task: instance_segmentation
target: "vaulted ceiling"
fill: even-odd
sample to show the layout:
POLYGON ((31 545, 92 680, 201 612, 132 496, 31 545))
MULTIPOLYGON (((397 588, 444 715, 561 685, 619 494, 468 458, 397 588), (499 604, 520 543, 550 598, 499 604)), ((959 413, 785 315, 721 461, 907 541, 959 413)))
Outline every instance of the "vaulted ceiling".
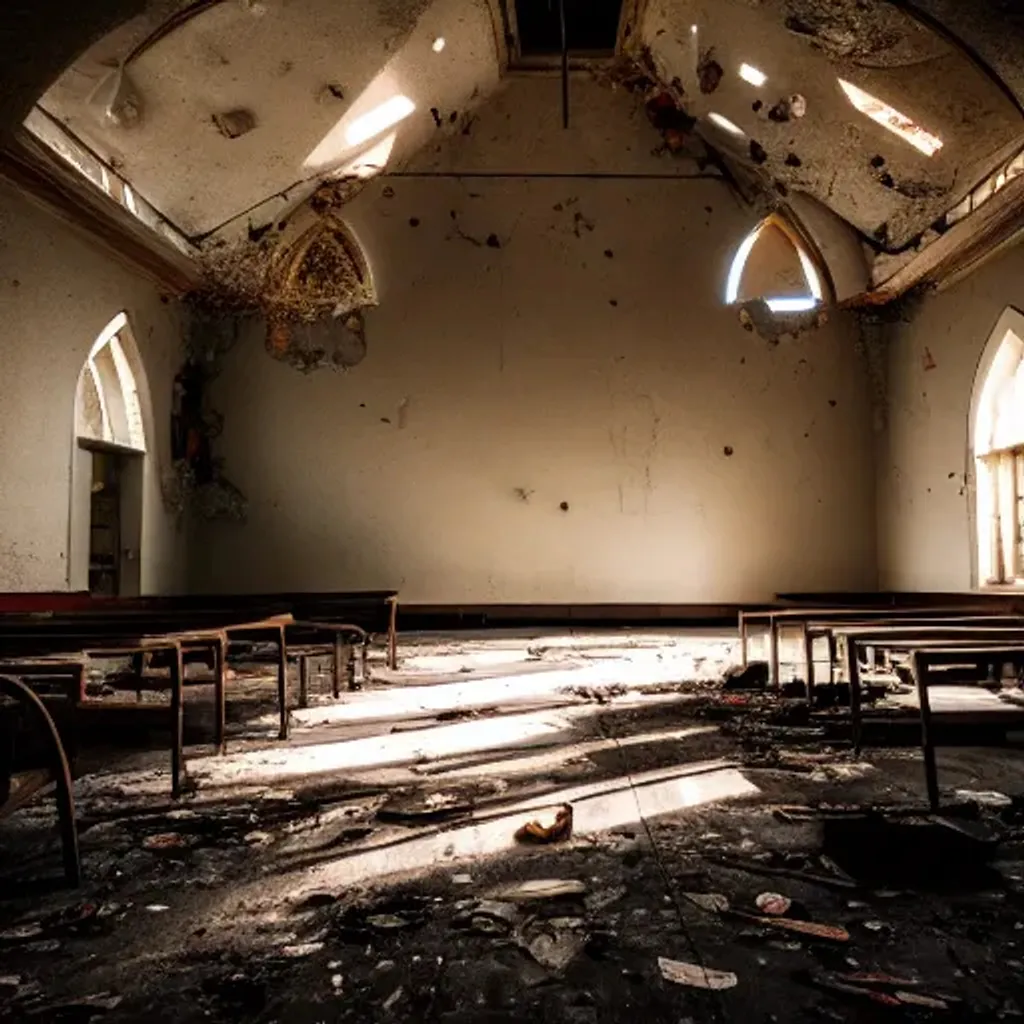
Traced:
MULTIPOLYGON (((55 19, 49 48, 43 33, 46 9, 54 14, 71 0, 17 0, 0 14, 0 32, 16 38, 8 105, 33 101, 108 162, 166 217, 190 237, 203 237, 276 197, 282 204, 309 192, 318 180, 379 166, 399 167, 439 130, 452 131, 494 91, 506 66, 510 0, 153 0, 95 0, 73 20, 55 19), (130 103, 120 124, 102 115, 105 91, 120 86, 130 103), (397 96, 408 101, 384 130, 364 120, 397 96), (71 51, 77 56, 63 71, 52 63, 71 51)), ((1024 146, 1024 12, 1011 0, 749 0, 626 0, 626 48, 636 56, 646 47, 662 84, 674 92, 706 141, 762 183, 768 193, 802 192, 824 204, 879 250, 897 251, 910 244, 1024 146)))

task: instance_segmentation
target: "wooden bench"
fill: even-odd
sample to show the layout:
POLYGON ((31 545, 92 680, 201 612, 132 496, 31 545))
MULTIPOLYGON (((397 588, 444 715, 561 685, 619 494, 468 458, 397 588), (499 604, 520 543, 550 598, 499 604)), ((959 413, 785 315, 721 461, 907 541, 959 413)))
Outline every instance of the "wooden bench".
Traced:
POLYGON ((7 756, 4 763, 0 763, 0 821, 11 815, 41 794, 54 791, 57 801, 65 878, 74 887, 81 883, 81 867, 78 846, 76 819, 70 769, 59 731, 43 702, 27 685, 18 679, 0 674, 0 695, 25 711, 34 721, 36 733, 47 747, 48 761, 46 768, 17 771, 16 757, 13 750, 15 736, 12 723, 0 723, 0 742, 7 756))

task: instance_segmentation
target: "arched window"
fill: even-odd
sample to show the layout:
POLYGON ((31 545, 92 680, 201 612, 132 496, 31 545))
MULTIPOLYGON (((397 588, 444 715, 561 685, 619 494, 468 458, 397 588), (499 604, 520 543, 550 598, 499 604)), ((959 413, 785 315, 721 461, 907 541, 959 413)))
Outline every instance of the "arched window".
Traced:
POLYGON ((149 416, 148 396, 140 400, 140 385, 145 386, 145 373, 124 312, 114 317, 93 342, 77 379, 74 412, 74 440, 71 464, 68 551, 68 587, 105 596, 134 596, 142 592, 142 567, 144 498, 148 458, 143 403, 149 416))
POLYGON ((989 340, 978 371, 972 408, 971 441, 975 472, 975 505, 978 553, 978 581, 982 586, 1024 584, 1024 546, 1022 542, 1024 519, 1024 315, 1007 309, 989 340))
POLYGON ((125 352, 125 344, 135 344, 125 337, 128 328, 126 315, 122 313, 113 319, 101 333, 92 347, 80 374, 76 398, 76 434, 78 438, 141 451, 146 451, 146 441, 136 380, 125 352))
POLYGON ((761 298, 773 313, 799 313, 813 310, 825 302, 825 289, 823 279, 814 259, 794 229, 780 216, 773 214, 763 221, 744 239, 734 257, 727 280, 725 300, 729 304, 744 303, 761 298))

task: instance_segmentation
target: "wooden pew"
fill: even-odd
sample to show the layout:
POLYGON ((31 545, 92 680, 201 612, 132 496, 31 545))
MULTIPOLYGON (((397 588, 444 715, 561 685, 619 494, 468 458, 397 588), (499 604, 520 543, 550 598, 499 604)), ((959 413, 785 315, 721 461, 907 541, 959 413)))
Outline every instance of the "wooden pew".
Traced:
MULTIPOLYGON (((43 770, 16 771, 16 761, 12 757, 12 763, 0 764, 0 820, 12 814, 41 793, 52 790, 56 794, 65 876, 70 885, 77 886, 81 883, 81 867, 79 854, 75 811, 70 769, 60 735, 46 707, 32 689, 17 679, 0 674, 0 694, 25 710, 34 720, 36 731, 47 748, 49 764, 43 770)), ((13 750, 14 736, 6 735, 13 750)), ((0 722, 0 736, 7 731, 0 722)))

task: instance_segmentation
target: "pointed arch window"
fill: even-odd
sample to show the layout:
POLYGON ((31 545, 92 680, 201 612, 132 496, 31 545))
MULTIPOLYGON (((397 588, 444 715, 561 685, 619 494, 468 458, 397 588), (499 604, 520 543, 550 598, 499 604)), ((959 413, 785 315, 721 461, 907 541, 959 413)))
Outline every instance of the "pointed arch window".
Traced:
POLYGON ((825 283, 816 261, 798 234, 783 217, 773 214, 756 226, 740 245, 733 259, 727 279, 725 300, 729 305, 761 299, 776 314, 801 313, 813 310, 825 303, 825 283))
POLYGON ((978 578, 981 585, 1024 585, 1024 315, 1007 309, 992 335, 977 376, 972 416, 972 451, 975 472, 978 578))
POLYGON ((82 439, 96 441, 144 452, 147 447, 136 378, 125 350, 126 345, 134 345, 126 335, 129 330, 126 315, 121 313, 111 321, 95 341, 79 375, 76 398, 76 435, 82 439))

